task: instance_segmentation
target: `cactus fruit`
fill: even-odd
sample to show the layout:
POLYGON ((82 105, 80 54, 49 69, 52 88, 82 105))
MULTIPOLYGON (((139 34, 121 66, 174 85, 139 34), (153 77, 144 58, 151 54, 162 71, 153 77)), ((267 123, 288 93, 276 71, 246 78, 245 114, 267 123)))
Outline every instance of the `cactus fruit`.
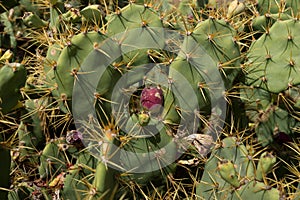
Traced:
POLYGON ((114 170, 109 168, 101 161, 97 164, 95 175, 95 178, 93 184, 96 190, 96 194, 95 195, 96 199, 109 199, 113 197, 114 195, 115 189, 117 185, 117 183, 114 176, 116 176, 116 174, 114 170))
POLYGON ((145 88, 142 90, 141 97, 141 103, 144 109, 151 111, 152 113, 154 112, 158 112, 163 105, 164 99, 163 95, 163 91, 159 88, 155 87, 151 87, 149 88, 145 88))

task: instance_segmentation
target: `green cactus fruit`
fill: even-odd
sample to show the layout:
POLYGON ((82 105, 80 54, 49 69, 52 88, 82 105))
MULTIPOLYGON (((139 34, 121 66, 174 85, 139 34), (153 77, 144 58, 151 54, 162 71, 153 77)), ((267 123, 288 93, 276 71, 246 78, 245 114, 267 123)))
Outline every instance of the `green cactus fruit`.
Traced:
POLYGON ((13 52, 10 50, 6 50, 2 55, 2 51, 0 54, 1 54, 0 61, 2 63, 9 62, 13 57, 13 52))
POLYGON ((5 65, 0 68, 0 111, 4 114, 8 113, 17 103, 18 101, 21 97, 20 89, 25 86, 26 76, 26 70, 24 66, 24 65, 17 63, 11 63, 5 65))
POLYGON ((272 169, 276 163, 276 157, 270 153, 268 152, 264 152, 261 156, 258 163, 256 173, 256 179, 260 181, 262 181, 266 176, 272 169))
POLYGON ((102 199, 106 200, 107 199, 111 199, 114 195, 114 191, 118 185, 118 183, 116 180, 116 174, 115 170, 108 167, 107 166, 106 164, 101 161, 99 161, 97 166, 96 168, 95 177, 93 182, 93 186, 96 190, 95 199, 102 199))
POLYGON ((233 163, 231 161, 227 160, 221 160, 218 164, 218 169, 221 176, 225 181, 229 183, 233 186, 235 187, 239 187, 240 185, 239 178, 235 169, 235 167, 233 163))
POLYGON ((138 115, 139 124, 142 126, 144 126, 148 124, 150 120, 150 118, 149 114, 145 113, 142 113, 138 115))
POLYGON ((71 9, 67 11, 68 12, 62 14, 62 19, 65 21, 69 22, 76 23, 81 21, 80 11, 79 10, 75 8, 71 8, 71 9))
POLYGON ((296 34, 300 29, 300 23, 298 20, 290 19, 292 20, 276 21, 267 33, 263 34, 259 39, 252 43, 247 55, 248 61, 245 66, 245 69, 247 73, 246 78, 246 84, 262 88, 273 93, 279 93, 285 90, 290 86, 296 85, 300 84, 300 79, 298 75, 299 65, 299 58, 297 55, 299 48, 297 44, 299 39, 298 35, 296 34), (272 48, 276 42, 276 49, 272 48))
POLYGON ((27 26, 31 28, 42 28, 47 26, 48 24, 47 22, 43 20, 37 15, 31 12, 26 12, 23 17, 23 21, 25 24, 27 26))

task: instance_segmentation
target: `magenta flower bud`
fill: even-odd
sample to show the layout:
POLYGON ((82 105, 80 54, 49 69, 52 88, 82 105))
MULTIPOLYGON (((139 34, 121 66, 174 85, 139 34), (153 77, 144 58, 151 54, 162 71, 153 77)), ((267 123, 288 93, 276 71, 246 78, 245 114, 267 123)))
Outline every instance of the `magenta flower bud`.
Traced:
POLYGON ((164 101, 163 92, 160 87, 150 87, 148 88, 144 88, 141 94, 141 103, 143 107, 144 108, 150 111, 155 112, 159 111, 162 106, 164 101))

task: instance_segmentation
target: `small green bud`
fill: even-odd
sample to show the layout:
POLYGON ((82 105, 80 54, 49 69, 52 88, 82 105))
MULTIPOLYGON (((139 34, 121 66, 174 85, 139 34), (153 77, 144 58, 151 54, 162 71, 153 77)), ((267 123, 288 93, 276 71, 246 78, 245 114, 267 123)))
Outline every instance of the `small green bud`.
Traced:
POLYGON ((264 152, 261 156, 258 163, 256 173, 256 179, 262 181, 265 176, 271 171, 276 162, 276 157, 270 153, 268 152, 264 152))
POLYGON ((235 187, 239 187, 240 185, 240 183, 238 179, 237 172, 236 172, 234 164, 231 161, 227 160, 222 160, 222 161, 218 163, 218 169, 221 176, 225 181, 229 183, 235 187))

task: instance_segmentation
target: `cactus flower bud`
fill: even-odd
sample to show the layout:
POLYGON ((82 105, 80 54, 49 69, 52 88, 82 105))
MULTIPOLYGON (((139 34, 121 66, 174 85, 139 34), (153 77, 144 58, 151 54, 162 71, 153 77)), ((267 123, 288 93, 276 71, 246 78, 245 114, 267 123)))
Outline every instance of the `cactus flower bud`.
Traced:
POLYGON ((144 109, 146 109, 154 113, 157 113, 160 109, 162 106, 164 101, 163 92, 160 87, 147 87, 149 88, 144 88, 141 94, 141 103, 144 109))
POLYGON ((150 120, 150 116, 149 115, 145 113, 142 113, 138 115, 139 124, 142 126, 144 126, 148 124, 150 120))
POLYGON ((68 144, 72 144, 80 142, 83 140, 83 137, 81 132, 76 130, 72 130, 68 132, 66 138, 66 140, 68 144))

